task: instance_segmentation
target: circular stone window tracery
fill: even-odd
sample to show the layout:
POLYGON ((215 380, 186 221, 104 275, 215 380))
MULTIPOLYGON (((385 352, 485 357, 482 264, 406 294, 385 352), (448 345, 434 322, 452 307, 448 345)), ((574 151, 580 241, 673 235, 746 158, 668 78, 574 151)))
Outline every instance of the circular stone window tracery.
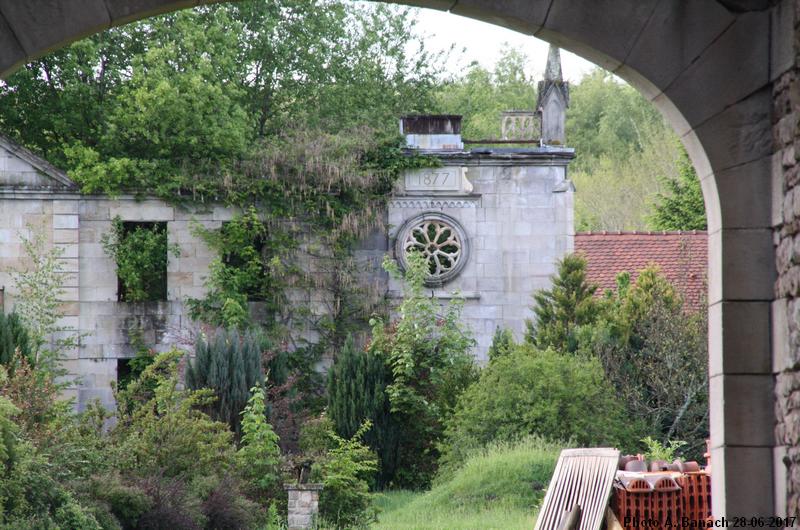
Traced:
POLYGON ((469 249, 468 239, 464 230, 458 222, 450 216, 435 212, 429 212, 417 216, 409 220, 403 225, 398 233, 395 250, 402 267, 406 268, 408 264, 407 257, 410 252, 420 252, 427 261, 429 269, 426 285, 431 286, 440 286, 456 277, 467 262, 469 249))

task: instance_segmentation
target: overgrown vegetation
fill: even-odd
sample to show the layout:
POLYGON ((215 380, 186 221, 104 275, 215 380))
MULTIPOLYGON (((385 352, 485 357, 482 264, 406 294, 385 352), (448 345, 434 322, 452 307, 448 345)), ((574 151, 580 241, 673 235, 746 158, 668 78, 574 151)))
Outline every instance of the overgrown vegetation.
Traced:
POLYGON ((216 399, 208 411, 212 417, 229 425, 233 433, 239 433, 241 415, 251 397, 253 387, 260 388, 264 383, 264 370, 262 364, 262 353, 266 350, 264 338, 252 332, 243 335, 233 329, 230 333, 222 329, 216 331, 211 339, 200 337, 195 344, 195 358, 187 364, 185 377, 187 386, 193 390, 208 389, 213 391, 216 399))
POLYGON ((369 438, 381 458, 382 482, 396 486, 418 488, 427 486, 434 477, 445 420, 455 407, 459 396, 476 377, 476 368, 469 352, 474 343, 469 331, 459 320, 463 301, 455 300, 442 311, 437 301, 425 294, 424 283, 427 273, 427 263, 420 253, 409 255, 407 270, 402 275, 395 262, 386 260, 383 265, 392 274, 404 280, 405 288, 404 298, 397 310, 398 320, 388 323, 376 318, 372 322, 372 338, 365 352, 357 354, 349 352, 342 362, 347 364, 334 368, 329 388, 332 402, 329 410, 337 427, 346 433, 357 422, 375 419, 374 434, 369 438), (361 377, 369 377, 372 383, 361 388, 353 387, 346 377, 352 369, 361 370, 361 377))
POLYGON ((102 235, 101 240, 104 251, 116 264, 120 288, 119 301, 132 302, 167 300, 166 285, 167 265, 169 254, 178 257, 180 252, 177 245, 168 243, 168 236, 165 223, 124 223, 118 215, 112 221, 112 226, 110 231, 102 235))
POLYGON ((430 491, 417 493, 406 491, 387 492, 378 496, 377 504, 380 510, 375 528, 418 530, 433 528, 448 530, 467 530, 477 528, 502 530, 531 528, 535 523, 537 512, 550 479, 562 445, 534 437, 512 443, 494 443, 469 455, 461 468, 438 481, 430 491))
POLYGON ((657 205, 649 220, 654 228, 661 230, 706 230, 707 224, 703 197, 700 182, 688 157, 684 151, 678 162, 678 177, 674 179, 665 179, 664 183, 669 193, 665 194, 659 193, 656 197, 657 205))
MULTIPOLYGON (((601 299, 586 298, 595 289, 587 284, 584 277, 585 261, 569 257, 562 261, 553 288, 537 293, 534 298, 534 312, 545 317, 539 322, 531 322, 528 340, 540 345, 543 337, 553 337, 552 329, 560 330, 569 329, 567 347, 560 350, 573 352, 580 357, 596 359, 602 364, 607 379, 623 402, 631 431, 627 439, 627 447, 633 450, 644 436, 651 436, 665 445, 670 440, 681 439, 688 443, 680 450, 683 454, 699 460, 708 434, 707 324, 705 311, 690 312, 673 286, 653 266, 640 271, 632 284, 630 274, 624 273, 618 277, 618 288, 601 299), (574 308, 581 302, 591 309, 581 321, 576 321, 574 308), (561 320, 549 318, 555 312, 562 314, 561 320)), ((563 341, 559 338, 555 343, 543 344, 552 347, 563 341)))
MULTIPOLYGON (((529 528, 561 444, 614 444, 634 450, 648 434, 651 451, 676 449, 669 440, 686 439, 679 452, 696 456, 707 433, 704 317, 685 312, 680 299, 654 270, 643 271, 633 283, 623 275, 618 291, 597 299, 579 257, 565 257, 552 289, 537 293, 526 344, 516 344, 510 331, 498 329, 485 368, 476 367, 469 352, 474 342, 461 321, 461 301, 443 307, 423 289, 426 265, 416 254, 405 272, 388 260, 385 269, 405 283, 404 299, 391 318, 380 294, 362 281, 364 265, 353 257, 356 243, 383 226, 383 205, 402 169, 435 165, 433 158, 405 156, 395 130, 397 115, 432 110, 465 114, 464 135, 473 138, 498 136, 500 110, 530 108, 537 96, 525 56, 510 50, 491 73, 475 65, 462 76, 445 82, 436 76, 442 58, 429 55, 411 30, 410 13, 382 6, 355 6, 332 0, 285 0, 206 6, 110 30, 31 63, 0 87, 0 127, 69 172, 86 193, 153 195, 191 209, 222 203, 235 214, 219 228, 195 227, 217 256, 206 282, 207 295, 187 302, 206 334, 196 342, 194 361, 177 350, 156 356, 143 344, 129 376, 116 390, 116 409, 110 412, 95 404, 78 416, 58 396, 56 360, 77 343, 59 327, 63 273, 59 252, 33 231, 24 243, 30 266, 16 274, 18 316, 0 320, 0 526, 24 528, 271 528, 286 515, 281 483, 299 475, 325 484, 320 503, 324 524, 342 529, 375 522, 375 488, 433 488, 423 495, 389 494, 378 527, 529 528), (317 366, 323 357, 336 359, 325 387, 317 366)), ((642 228, 646 218, 658 229, 700 228, 702 202, 693 172, 674 137, 640 95, 599 71, 573 87, 567 139, 580 155, 575 162, 580 229, 642 228)), ((128 225, 116 218, 103 246, 117 264, 123 302, 165 299, 163 279, 169 254, 178 252, 161 226, 128 225)))
POLYGON ((64 292, 65 266, 62 260, 63 248, 53 245, 48 245, 44 228, 28 225, 21 235, 25 261, 25 268, 11 271, 17 293, 14 309, 28 332, 31 361, 43 370, 55 374, 62 374, 58 362, 60 356, 78 345, 80 337, 74 330, 62 325, 59 321, 63 315, 62 297, 64 292))
POLYGON ((14 313, 6 314, 0 312, 0 365, 6 366, 6 369, 13 371, 15 361, 17 357, 25 359, 29 362, 33 361, 32 347, 29 335, 18 314, 14 313))
POLYGON ((625 447, 631 438, 631 419, 624 414, 623 404, 617 398, 597 358, 539 349, 523 344, 513 348, 510 353, 494 360, 481 372, 480 379, 463 393, 454 412, 447 422, 446 436, 442 443, 443 453, 442 461, 446 469, 460 466, 470 453, 493 442, 509 442, 531 435, 538 435, 550 440, 570 440, 579 446, 625 447))
POLYGON ((602 313, 594 327, 584 330, 583 349, 600 359, 619 396, 624 400, 631 417, 641 420, 643 429, 639 438, 650 435, 665 445, 670 440, 682 440, 687 443, 679 452, 696 460, 701 460, 708 434, 708 363, 706 311, 688 312, 680 296, 672 285, 651 266, 640 272, 635 282, 631 283, 629 275, 624 274, 618 277, 618 290, 607 299, 602 313))
POLYGON ((311 479, 323 485, 320 495, 320 516, 325 527, 329 526, 338 529, 365 527, 375 520, 375 509, 372 502, 373 494, 368 490, 378 467, 378 462, 374 454, 362 441, 363 436, 371 427, 369 421, 365 422, 352 437, 346 439, 336 434, 330 421, 326 418, 321 418, 315 427, 316 433, 305 446, 306 451, 315 456, 315 461, 311 469, 311 479))

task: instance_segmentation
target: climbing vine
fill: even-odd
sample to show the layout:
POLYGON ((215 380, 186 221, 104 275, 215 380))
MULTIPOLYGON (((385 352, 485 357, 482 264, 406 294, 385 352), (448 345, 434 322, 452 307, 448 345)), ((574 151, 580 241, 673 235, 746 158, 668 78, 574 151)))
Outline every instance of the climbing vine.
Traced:
POLYGON ((383 300, 364 280, 368 267, 354 258, 353 252, 360 240, 377 230, 383 230, 385 202, 398 175, 407 168, 439 165, 437 158, 407 155, 400 139, 376 139, 374 130, 359 129, 336 135, 302 130, 289 132, 277 140, 263 145, 242 165, 243 177, 225 188, 226 202, 240 212, 219 229, 194 228, 217 254, 206 282, 207 293, 204 298, 188 301, 194 318, 217 326, 242 327, 257 324, 290 341, 294 330, 312 331, 319 339, 313 344, 298 344, 314 351, 314 357, 331 348, 338 350, 348 333, 360 328, 365 329, 369 316, 383 300), (260 318, 255 323, 250 305, 253 301, 258 305, 260 318))

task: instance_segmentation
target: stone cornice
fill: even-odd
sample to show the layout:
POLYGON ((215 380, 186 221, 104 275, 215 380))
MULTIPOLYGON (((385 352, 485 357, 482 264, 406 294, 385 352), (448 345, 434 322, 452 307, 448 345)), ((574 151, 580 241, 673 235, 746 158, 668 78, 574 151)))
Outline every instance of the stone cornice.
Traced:
POLYGON ((443 208, 477 208, 482 195, 474 194, 475 195, 451 196, 427 196, 423 197, 409 196, 396 196, 391 198, 388 202, 389 207, 398 208, 415 208, 420 209, 443 208))

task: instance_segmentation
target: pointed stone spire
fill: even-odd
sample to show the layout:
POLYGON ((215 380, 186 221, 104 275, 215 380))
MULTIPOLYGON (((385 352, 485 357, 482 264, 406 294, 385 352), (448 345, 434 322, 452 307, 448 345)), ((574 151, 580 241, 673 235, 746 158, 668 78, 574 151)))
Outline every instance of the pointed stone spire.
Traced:
POLYGON ((544 77, 544 81, 563 82, 560 57, 560 52, 559 48, 551 44, 549 45, 548 57, 544 77))
POLYGON ((538 86, 537 109, 541 114, 542 140, 547 145, 564 145, 566 141, 565 134, 565 128, 566 110, 569 105, 569 84, 563 81, 559 48, 550 44, 543 82, 539 82, 538 86))

